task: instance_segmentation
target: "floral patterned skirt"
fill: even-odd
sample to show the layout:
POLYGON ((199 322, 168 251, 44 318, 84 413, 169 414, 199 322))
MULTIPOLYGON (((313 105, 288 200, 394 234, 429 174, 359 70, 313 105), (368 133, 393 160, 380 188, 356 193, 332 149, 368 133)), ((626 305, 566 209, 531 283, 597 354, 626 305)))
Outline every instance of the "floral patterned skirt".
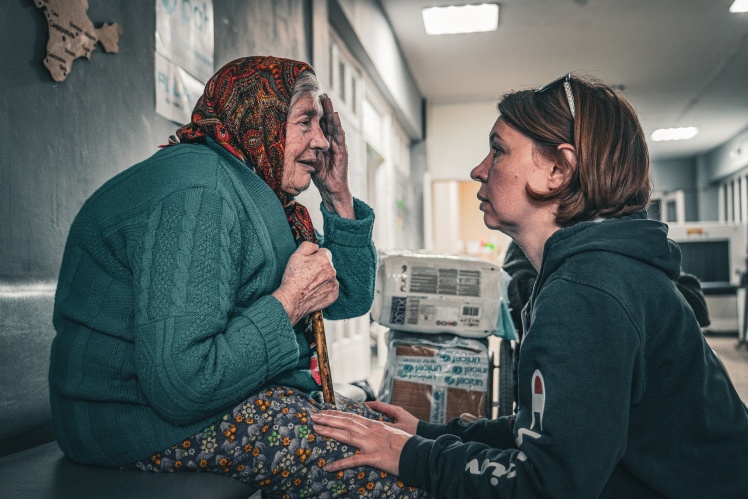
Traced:
MULTIPOLYGON (((321 403, 301 391, 286 387, 274 387, 247 399, 218 421, 190 438, 146 459, 130 464, 127 468, 153 472, 206 471, 229 475, 261 489, 264 497, 300 498, 305 497, 333 498, 338 497, 387 497, 410 498, 429 497, 425 491, 405 485, 395 476, 371 467, 359 467, 333 473, 323 470, 324 464, 358 453, 359 449, 313 433, 309 414, 314 411, 332 408, 329 404, 321 403)), ((383 420, 387 418, 361 404, 336 394, 337 410, 355 413, 372 419, 383 420)))

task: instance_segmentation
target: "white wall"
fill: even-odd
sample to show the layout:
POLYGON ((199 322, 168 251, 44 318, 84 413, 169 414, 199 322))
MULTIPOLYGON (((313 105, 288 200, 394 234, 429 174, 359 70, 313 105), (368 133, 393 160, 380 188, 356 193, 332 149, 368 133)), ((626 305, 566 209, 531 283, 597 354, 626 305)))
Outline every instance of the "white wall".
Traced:
POLYGON ((458 104, 428 105, 427 110, 427 155, 428 167, 432 180, 452 179, 457 180, 470 180, 470 172, 489 152, 489 133, 498 116, 495 101, 458 104))
POLYGON ((420 91, 400 50, 398 43, 378 0, 338 0, 330 3, 331 23, 353 54, 367 71, 374 82, 392 107, 398 120, 412 140, 420 140, 423 135, 422 110, 423 100, 420 91), (345 21, 338 16, 336 7, 342 11, 345 21), (355 41, 348 32, 349 26, 354 31, 355 41))

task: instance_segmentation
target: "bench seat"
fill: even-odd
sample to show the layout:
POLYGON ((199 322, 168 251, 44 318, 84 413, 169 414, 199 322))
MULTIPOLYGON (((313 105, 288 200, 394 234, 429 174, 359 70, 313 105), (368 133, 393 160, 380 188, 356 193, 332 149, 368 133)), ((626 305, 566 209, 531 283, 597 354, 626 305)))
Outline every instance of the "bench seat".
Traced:
POLYGON ((104 468, 77 464, 65 457, 56 442, 52 442, 0 458, 0 497, 9 499, 44 498, 54 499, 107 498, 111 499, 178 498, 193 497, 237 499, 247 499, 256 490, 238 480, 229 477, 208 473, 155 473, 104 468))
POLYGON ((76 464, 67 458, 54 440, 51 425, 48 378, 50 351, 55 332, 52 323, 55 283, 0 280, 0 499, 126 498, 131 499, 203 497, 208 498, 247 498, 253 495, 260 496, 253 487, 230 477, 208 473, 156 473, 114 469, 76 464))

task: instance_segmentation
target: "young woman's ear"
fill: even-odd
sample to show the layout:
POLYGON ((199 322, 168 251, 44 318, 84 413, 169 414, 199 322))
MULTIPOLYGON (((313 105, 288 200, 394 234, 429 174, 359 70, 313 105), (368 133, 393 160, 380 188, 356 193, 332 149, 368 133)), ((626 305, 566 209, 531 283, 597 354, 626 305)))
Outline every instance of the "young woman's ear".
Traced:
POLYGON ((552 166, 548 176, 548 188, 552 191, 567 183, 570 179, 577 165, 577 158, 575 150, 572 145, 564 143, 559 145, 557 149, 566 159, 566 164, 557 162, 552 165, 552 166))

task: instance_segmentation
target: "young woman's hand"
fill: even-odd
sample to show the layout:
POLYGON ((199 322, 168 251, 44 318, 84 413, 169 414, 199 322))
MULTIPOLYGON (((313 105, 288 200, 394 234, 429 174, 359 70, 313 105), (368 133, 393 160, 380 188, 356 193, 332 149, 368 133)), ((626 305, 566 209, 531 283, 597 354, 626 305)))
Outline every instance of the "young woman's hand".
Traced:
POLYGON ((358 415, 336 411, 326 410, 311 415, 314 424, 313 429, 318 434, 358 448, 361 453, 326 464, 324 469, 329 472, 334 472, 350 468, 366 465, 374 467, 394 475, 399 475, 399 465, 400 455, 405 444, 412 435, 406 432, 382 422, 372 420, 358 415))
POLYGON ((282 305, 288 314, 290 321, 294 325, 303 317, 309 313, 324 309, 336 301, 339 293, 339 287, 330 251, 310 242, 306 241, 301 243, 289 260, 285 270, 280 287, 272 294, 282 305))
POLYGON ((419 421, 419 419, 408 412, 406 409, 379 401, 374 401, 365 403, 368 407, 389 417, 394 421, 387 423, 390 426, 406 432, 411 435, 415 435, 419 421))
POLYGON ((356 217, 353 207, 353 198, 348 185, 348 153, 345 141, 345 134, 338 113, 334 111, 331 99, 325 94, 321 94, 320 99, 323 110, 323 115, 320 121, 320 125, 330 145, 327 151, 318 152, 316 172, 311 176, 319 191, 326 208, 342 217, 352 219, 356 217))

